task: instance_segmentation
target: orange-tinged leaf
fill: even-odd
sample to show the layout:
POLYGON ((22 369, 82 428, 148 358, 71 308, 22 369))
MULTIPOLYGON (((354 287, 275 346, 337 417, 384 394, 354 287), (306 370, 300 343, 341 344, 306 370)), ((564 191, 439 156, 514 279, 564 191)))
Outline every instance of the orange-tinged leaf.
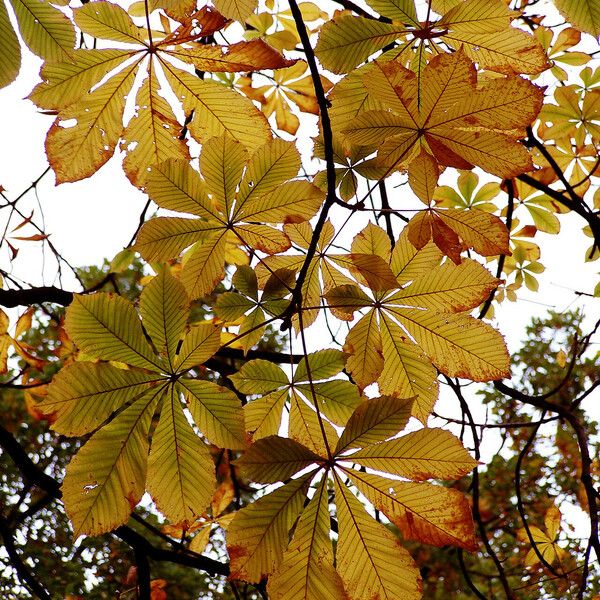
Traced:
POLYGON ((80 180, 91 176, 112 157, 123 128, 123 114, 126 94, 133 84, 137 67, 136 62, 121 71, 77 103, 73 103, 64 109, 49 130, 46 140, 46 152, 50 163, 56 175, 56 184, 80 180), (71 120, 76 120, 75 124, 71 126, 71 120))
POLYGON ((401 545, 398 539, 366 512, 361 504, 336 475, 335 480, 335 492, 339 532, 336 556, 336 568, 342 578, 349 596, 353 600, 361 600, 368 598, 387 600, 402 598, 408 600, 421 598, 421 580, 418 569, 409 554, 401 545))
POLYGON ((410 539, 436 546, 454 545, 474 552, 478 546, 475 536, 470 504, 465 496, 457 490, 442 487, 424 483, 401 482, 379 476, 347 470, 353 482, 364 495, 398 527, 405 539, 410 539))
POLYGON ((260 39, 256 39, 247 42, 243 41, 226 46, 219 46, 199 45, 189 49, 185 48, 174 50, 172 56, 191 64, 201 71, 218 72, 251 72, 256 70, 284 68, 294 64, 295 60, 287 60, 283 55, 260 39))
POLYGON ((423 211, 414 216, 408 224, 408 238, 418 251, 424 248, 431 239, 436 246, 456 264, 460 264, 463 247, 457 234, 441 220, 437 213, 431 210, 429 211, 423 211))
POLYGON ((83 32, 92 36, 120 42, 139 44, 145 42, 143 31, 134 24, 131 18, 125 10, 116 4, 102 0, 97 0, 74 10, 74 18, 77 25, 83 32))
POLYGON ((430 204, 439 178, 439 168, 436 160, 428 153, 422 149, 420 154, 410 162, 409 183, 411 188, 420 200, 426 204, 430 204))
POLYGON ((122 135, 121 147, 127 150, 123 163, 123 168, 130 181, 139 188, 146 184, 148 176, 157 166, 173 156, 189 159, 189 153, 185 140, 181 138, 180 133, 181 128, 170 106, 160 94, 160 86, 153 69, 149 68, 149 76, 144 81, 136 97, 136 113, 125 128, 122 135), (130 145, 134 146, 131 150, 130 145))
POLYGON ((461 240, 467 245, 483 256, 509 255, 509 233, 504 223, 496 216, 480 210, 474 209, 463 211, 456 209, 449 209, 445 210, 436 210, 436 215, 447 225, 460 236, 461 240))
POLYGON ((410 181, 424 198, 429 198, 430 180, 435 180, 434 158, 439 165, 469 168, 474 164, 502 178, 509 178, 533 169, 530 153, 516 140, 524 134, 523 129, 534 121, 541 106, 543 91, 522 78, 510 76, 498 83, 492 82, 478 83, 473 62, 460 50, 452 54, 441 53, 428 62, 419 78, 393 60, 381 64, 367 90, 371 94, 370 86, 384 90, 381 109, 364 110, 342 128, 342 132, 350 143, 364 146, 379 145, 378 162, 390 172, 397 168, 408 168, 410 181), (425 141, 433 155, 429 160, 423 155, 425 141), (422 146, 420 158, 413 158, 420 144, 422 146), (391 80, 402 80, 401 85, 392 85, 391 80))

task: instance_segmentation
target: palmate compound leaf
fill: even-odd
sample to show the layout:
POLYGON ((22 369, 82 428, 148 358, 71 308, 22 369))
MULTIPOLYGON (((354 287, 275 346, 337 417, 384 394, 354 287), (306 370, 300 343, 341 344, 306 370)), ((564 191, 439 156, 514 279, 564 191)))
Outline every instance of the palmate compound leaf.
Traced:
MULTIPOLYGON (((396 57, 418 71, 422 68, 423 58, 430 52, 439 53, 439 42, 456 50, 463 49, 466 54, 483 68, 508 74, 521 73, 537 74, 549 67, 546 55, 540 43, 530 34, 509 25, 519 13, 508 8, 503 0, 469 0, 453 4, 440 20, 433 20, 428 13, 428 22, 421 24, 416 20, 415 1, 402 1, 378 0, 369 3, 375 10, 393 22, 365 18, 343 13, 326 22, 322 28, 316 50, 317 55, 324 67, 336 73, 348 72, 367 60, 371 55, 391 44, 393 48, 383 56, 396 57)), ((440 10, 449 7, 437 5, 440 10)))
MULTIPOLYGON (((329 246, 335 235, 335 229, 331 221, 327 220, 322 229, 320 238, 317 244, 317 250, 310 262, 305 281, 302 288, 303 303, 302 323, 305 329, 314 322, 320 309, 322 293, 336 286, 353 283, 353 280, 343 273, 328 250, 329 246)), ((263 286, 272 272, 281 269, 286 269, 296 272, 301 269, 305 259, 305 254, 285 254, 266 257, 256 268, 259 284, 263 286)), ((284 224, 284 231, 292 243, 304 252, 308 249, 313 232, 313 228, 309 222, 284 224)), ((296 331, 300 330, 298 315, 294 315, 292 322, 296 331)))
POLYGON ((174 115, 182 109, 187 117, 185 129, 197 141, 201 142, 213 136, 226 133, 253 151, 269 139, 270 131, 265 118, 246 98, 214 81, 201 79, 191 73, 194 69, 204 72, 235 72, 288 66, 293 63, 260 40, 223 46, 199 43, 200 39, 210 36, 227 24, 227 19, 207 6, 181 17, 181 25, 172 32, 152 30, 152 34, 137 26, 127 12, 116 4, 101 0, 74 10, 75 21, 83 33, 117 43, 118 47, 73 51, 68 56, 45 64, 41 72, 42 81, 29 97, 40 108, 59 112, 48 133, 46 151, 58 183, 79 180, 90 176, 109 160, 121 139, 121 149, 125 152, 124 169, 131 182, 142 188, 150 170, 169 157, 189 158, 187 145, 181 137, 184 126, 174 115), (126 126, 123 121, 126 97, 136 90, 135 115, 126 126), (134 83, 141 80, 139 89, 134 83))
POLYGON ((276 317, 282 314, 289 304, 289 299, 285 298, 291 294, 295 280, 295 272, 285 269, 279 269, 272 274, 265 285, 262 295, 259 301, 258 283, 255 270, 246 265, 239 265, 232 279, 232 284, 237 289, 238 293, 232 291, 219 294, 215 306, 215 313, 226 323, 239 321, 238 335, 243 336, 236 344, 246 352, 257 343, 264 333, 267 316, 276 317))
POLYGON ((62 369, 54 378, 39 409, 51 417, 55 431, 72 437, 95 432, 70 462, 63 485, 63 499, 76 535, 104 533, 125 522, 147 488, 159 508, 170 521, 187 526, 203 513, 210 502, 215 482, 214 465, 206 444, 191 424, 192 420, 209 441, 221 447, 242 449, 247 443, 240 400, 234 392, 210 382, 187 378, 187 372, 210 358, 220 347, 220 330, 208 322, 188 328, 189 303, 183 286, 164 269, 144 288, 139 303, 145 329, 153 343, 147 341, 137 312, 129 302, 118 296, 103 294, 76 297, 67 311, 65 326, 70 337, 88 359, 113 362, 75 362, 62 369))
POLYGON ((317 407, 323 419, 323 427, 327 435, 330 448, 337 444, 337 435, 332 425, 343 426, 361 400, 357 387, 347 380, 330 378, 340 373, 344 366, 344 356, 339 350, 327 349, 310 354, 298 364, 291 380, 279 366, 262 359, 251 360, 244 364, 240 370, 230 378, 240 393, 259 397, 249 400, 244 407, 246 427, 255 440, 275 435, 281 430, 282 413, 287 406, 290 410, 288 430, 291 439, 311 449, 316 453, 326 452, 322 436, 317 407))
POLYGON ((205 142, 200 159, 201 176, 185 161, 168 161, 158 166, 149 177, 147 189, 149 195, 161 208, 194 215, 198 218, 161 217, 150 220, 141 228, 135 247, 147 261, 165 260, 192 246, 184 259, 181 278, 190 296, 194 298, 211 292, 225 274, 226 251, 228 240, 251 251, 258 250, 267 254, 281 252, 290 247, 290 240, 284 232, 267 224, 296 223, 308 220, 317 212, 325 195, 321 190, 307 181, 291 180, 297 175, 300 165, 300 156, 293 143, 271 139, 248 157, 243 145, 227 136, 219 136, 205 142))
POLYGON ((475 66, 463 51, 452 54, 441 54, 432 59, 419 77, 396 61, 377 62, 363 79, 369 95, 373 95, 381 105, 382 109, 366 110, 341 127, 348 144, 363 146, 378 145, 377 162, 392 171, 398 168, 407 169, 410 177, 415 177, 414 172, 425 169, 424 154, 439 165, 467 169, 477 166, 501 178, 510 178, 533 169, 531 155, 517 140, 525 136, 525 128, 533 122, 541 108, 543 100, 543 90, 518 76, 494 78, 478 83, 475 66))
MULTIPOLYGON (((451 377, 463 377, 477 381, 492 380, 508 376, 509 358, 502 336, 488 325, 465 314, 480 304, 500 282, 476 261, 465 259, 459 266, 448 262, 440 264, 440 252, 430 243, 418 251, 410 243, 405 228, 389 257, 389 272, 397 281, 396 285, 373 289, 370 296, 355 284, 336 287, 326 294, 327 306, 337 318, 352 320, 356 310, 364 313, 347 335, 343 351, 349 355, 345 366, 361 389, 374 382, 378 383, 382 394, 417 398, 412 414, 425 422, 437 398, 436 369, 451 377)), ((381 229, 380 238, 386 234, 381 229)))
POLYGON ((471 471, 476 463, 452 434, 441 430, 425 429, 389 440, 405 427, 413 400, 389 397, 363 401, 352 414, 336 448, 328 455, 315 456, 313 451, 288 439, 274 436, 256 441, 236 463, 244 475, 258 482, 274 483, 278 478, 288 482, 237 513, 227 531, 227 541, 231 559, 232 577, 257 582, 268 576, 269 596, 282 600, 302 599, 341 600, 420 598, 420 577, 414 561, 391 531, 374 519, 355 495, 357 491, 399 528, 405 538, 440 546, 452 544, 472 551, 476 546, 469 502, 460 492, 431 484, 390 478, 399 475, 406 478, 456 479, 471 471), (372 474, 367 455, 386 455, 377 465, 377 470, 391 475, 372 474), (337 542, 334 556, 331 539, 331 518, 337 520, 337 542), (333 480, 335 510, 332 514, 329 484, 333 480), (311 482, 314 493, 306 503, 305 497, 311 482), (300 514, 290 541, 288 530, 300 514))

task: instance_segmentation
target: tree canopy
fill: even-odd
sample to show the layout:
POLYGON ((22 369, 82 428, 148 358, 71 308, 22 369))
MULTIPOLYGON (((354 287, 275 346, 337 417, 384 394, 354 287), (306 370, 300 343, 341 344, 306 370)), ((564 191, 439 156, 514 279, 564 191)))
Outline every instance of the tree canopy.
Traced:
POLYGON ((11 0, 0 3, 0 88, 31 81, 27 99, 47 121, 43 173, 32 173, 25 189, 5 189, 1 179, 0 412, 0 591, 5 598, 77 598, 347 600, 442 598, 590 598, 600 594, 598 426, 593 406, 598 379, 596 280, 573 297, 590 299, 584 307, 533 318, 520 351, 508 352, 502 308, 529 293, 543 304, 544 236, 559 236, 574 272, 600 257, 600 0, 336 0, 318 5, 308 1, 196 0, 81 1, 11 0), (58 190, 97 178, 101 169, 147 200, 130 239, 119 240, 122 250, 97 267, 64 258, 62 242, 45 223, 40 184, 53 176, 58 190), (574 236, 590 238, 587 253, 567 252, 574 236), (566 213, 576 220, 580 233, 560 232, 566 213), (42 60, 39 75, 27 67, 28 52, 42 60))

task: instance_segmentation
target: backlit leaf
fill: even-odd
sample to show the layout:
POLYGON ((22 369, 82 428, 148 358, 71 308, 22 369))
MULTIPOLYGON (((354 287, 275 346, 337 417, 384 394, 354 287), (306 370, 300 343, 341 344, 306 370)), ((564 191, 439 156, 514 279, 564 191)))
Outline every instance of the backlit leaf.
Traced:
POLYGON ((174 523, 189 525, 204 512, 210 502, 215 484, 214 465, 206 445, 193 431, 184 414, 176 390, 172 388, 164 397, 159 421, 152 438, 152 444, 148 462, 148 477, 147 486, 159 509, 174 523))
POLYGON ((231 577, 251 582, 257 582, 271 573, 281 564, 284 551, 288 543, 288 532, 303 507, 303 502, 309 482, 314 475, 314 471, 292 481, 261 498, 239 511, 227 529, 227 542, 231 565, 231 577))

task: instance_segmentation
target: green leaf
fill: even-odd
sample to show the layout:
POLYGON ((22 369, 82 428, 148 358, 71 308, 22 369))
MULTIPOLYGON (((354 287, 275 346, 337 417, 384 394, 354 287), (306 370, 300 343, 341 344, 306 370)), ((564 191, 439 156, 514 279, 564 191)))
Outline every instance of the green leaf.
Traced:
POLYGON ((37 0, 10 0, 19 23, 19 29, 24 41, 33 53, 49 61, 69 61, 75 44, 75 33, 72 23, 62 12, 48 3, 37 0))
POLYGON ((5 6, 3 2, 0 3, 0 88, 7 86, 15 80, 19 72, 21 63, 21 52, 19 42, 11 23, 5 6))
POLYGON ((201 364, 213 356, 220 346, 220 329, 211 323, 207 322, 192 327, 185 337, 176 358, 175 367, 178 372, 182 372, 201 364))
POLYGON ((240 392, 244 394, 264 394, 285 386, 289 386, 289 379, 282 369, 276 364, 266 360, 260 359, 255 359, 244 364, 240 370, 229 378, 240 392))
POLYGON ((169 273, 167 269, 163 268, 144 289, 140 298, 140 312, 143 320, 144 326, 160 355, 164 356, 170 369, 174 369, 177 348, 186 327, 189 310, 189 302, 183 285, 169 273))

